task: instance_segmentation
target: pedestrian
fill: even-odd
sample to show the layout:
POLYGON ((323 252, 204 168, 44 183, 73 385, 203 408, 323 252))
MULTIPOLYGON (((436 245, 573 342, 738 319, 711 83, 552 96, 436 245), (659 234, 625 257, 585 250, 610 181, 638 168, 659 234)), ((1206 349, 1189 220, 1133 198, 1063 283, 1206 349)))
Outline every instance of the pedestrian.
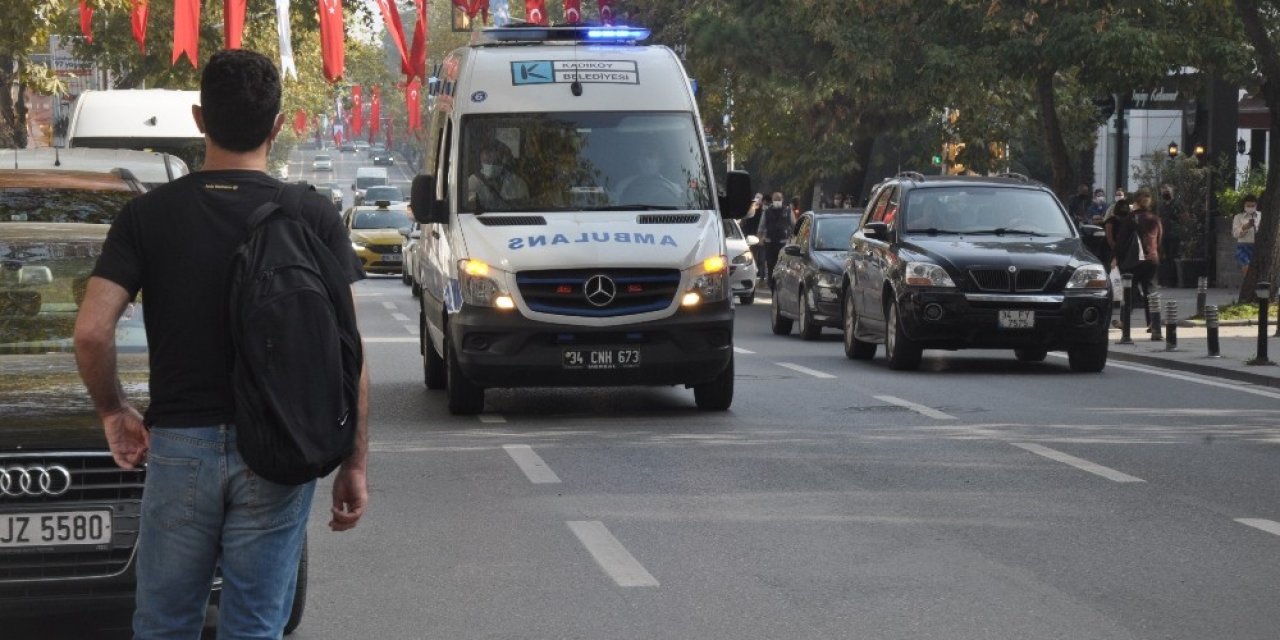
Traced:
POLYGON ((834 194, 833 193, 832 206, 833 209, 844 209, 844 195, 838 192, 834 194))
POLYGON ((798 224, 800 218, 803 213, 801 205, 801 200, 799 196, 792 196, 790 203, 790 208, 793 226, 798 224))
POLYGON ((1106 200, 1104 191, 1101 189, 1096 189, 1093 195, 1093 199, 1087 210, 1087 220, 1089 224, 1100 225, 1103 223, 1108 207, 1106 200))
POLYGON ((1161 251, 1164 241, 1163 225, 1159 216, 1152 208, 1152 197, 1149 190, 1144 188, 1138 191, 1132 213, 1138 250, 1138 263, 1132 268, 1133 281, 1138 300, 1142 302, 1148 332, 1152 331, 1151 322, 1151 313, 1148 303, 1148 296, 1153 290, 1153 282, 1161 263, 1161 251))
POLYGON ((1232 233, 1237 240, 1236 253, 1236 259, 1242 270, 1243 274, 1247 276, 1254 252, 1256 233, 1260 220, 1260 214, 1257 208, 1258 201, 1256 196, 1250 194, 1243 197, 1243 211, 1233 216, 1232 233))
POLYGON ((1087 223, 1087 210, 1092 202, 1090 188, 1088 184, 1080 184, 1076 193, 1068 200, 1068 211, 1076 225, 1087 223))
POLYGON ((1124 187, 1117 187, 1114 195, 1113 204, 1118 201, 1126 199, 1126 193, 1124 187))
POLYGON ((763 193, 756 193, 745 217, 740 221, 740 226, 745 236, 757 236, 757 241, 749 246, 752 253, 753 260, 756 265, 762 265, 764 256, 763 249, 758 237, 764 206, 763 193))
MULTIPOLYGON (((226 297, 232 255, 248 235, 247 219, 256 208, 279 197, 285 185, 267 174, 267 154, 283 123, 279 72, 267 57, 244 49, 215 52, 201 74, 200 105, 192 107, 193 116, 206 141, 203 169, 142 194, 124 206, 109 231, 79 310, 75 335, 76 359, 117 465, 126 469, 147 465, 136 551, 136 608, 133 619, 133 638, 199 638, 216 566, 223 578, 219 617, 219 638, 280 638, 290 614, 315 481, 299 485, 279 485, 252 473, 237 450, 230 365, 232 341, 226 297), (116 320, 139 292, 145 297, 145 322, 150 350, 150 403, 144 416, 135 409, 119 381, 115 364, 116 320)), ((330 528, 337 532, 354 528, 367 507, 367 372, 361 371, 354 450, 334 475, 330 528)), ((330 200, 308 190, 297 214, 337 259, 351 284, 364 277, 348 236, 330 200)))
POLYGON ((790 212, 784 203, 783 196, 780 192, 773 192, 771 203, 763 212, 759 232, 761 240, 764 245, 765 259, 765 269, 762 277, 772 290, 773 282, 774 268, 783 247, 791 237, 792 225, 790 212))

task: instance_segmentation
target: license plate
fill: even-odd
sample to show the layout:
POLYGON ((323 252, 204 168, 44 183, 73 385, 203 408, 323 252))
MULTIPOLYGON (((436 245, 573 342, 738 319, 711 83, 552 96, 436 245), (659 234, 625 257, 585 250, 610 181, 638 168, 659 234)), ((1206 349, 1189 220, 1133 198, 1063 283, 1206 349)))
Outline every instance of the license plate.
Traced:
POLYGON ((387 263, 402 263, 402 255, 398 254, 388 254, 382 256, 382 262, 387 263))
POLYGON ((998 326, 1002 329, 1025 329, 1034 328, 1035 324, 1035 314, 1034 310, 1000 310, 998 313, 998 326))
POLYGON ((564 350, 562 363, 564 368, 571 369, 604 370, 636 368, 640 366, 640 350, 633 348, 627 349, 582 349, 564 350))
POLYGON ((106 544, 112 541, 112 515, 109 510, 93 511, 39 512, 0 514, 0 549, 35 547, 106 544))

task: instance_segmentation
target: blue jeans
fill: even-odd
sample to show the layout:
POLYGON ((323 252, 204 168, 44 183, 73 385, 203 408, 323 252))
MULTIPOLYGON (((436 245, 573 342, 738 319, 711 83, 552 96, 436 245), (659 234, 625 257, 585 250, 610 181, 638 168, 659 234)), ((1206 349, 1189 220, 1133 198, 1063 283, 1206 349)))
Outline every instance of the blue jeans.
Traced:
POLYGON ((293 602, 298 567, 316 482, 295 486, 278 485, 261 478, 248 469, 236 448, 234 425, 192 428, 152 428, 137 554, 137 606, 133 621, 136 640, 171 639, 193 640, 200 637, 216 566, 220 566, 224 583, 220 597, 218 635, 220 639, 281 639, 293 602))

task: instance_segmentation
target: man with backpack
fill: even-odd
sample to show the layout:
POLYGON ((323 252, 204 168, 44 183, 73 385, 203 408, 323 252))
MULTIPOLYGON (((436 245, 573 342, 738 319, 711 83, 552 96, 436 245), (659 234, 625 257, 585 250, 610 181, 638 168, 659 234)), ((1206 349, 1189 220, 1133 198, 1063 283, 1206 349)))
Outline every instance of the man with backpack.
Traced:
POLYGON ((316 479, 335 468, 330 528, 342 532, 356 526, 367 505, 367 374, 354 321, 353 284, 364 277, 345 230, 327 197, 285 185, 266 174, 268 150, 282 125, 280 74, 268 58, 247 50, 226 50, 212 56, 201 75, 201 104, 192 113, 206 140, 203 169, 136 198, 125 206, 109 231, 77 318, 75 346, 80 372, 102 422, 112 454, 120 468, 147 467, 136 560, 137 607, 133 623, 135 639, 199 637, 216 566, 222 568, 219 637, 280 638, 290 612, 316 479), (131 404, 117 378, 114 342, 117 318, 140 292, 143 298, 151 365, 150 402, 144 417, 131 404), (263 356, 286 372, 323 362, 330 371, 310 371, 283 384, 262 368, 263 356), (313 407, 315 397, 336 396, 313 407), (274 321, 243 322, 261 316, 274 321))
POLYGON ((769 287, 773 288, 774 269, 782 249, 792 235, 792 221, 790 209, 784 204, 783 195, 779 192, 773 192, 770 205, 763 212, 758 234, 765 248, 765 261, 762 276, 769 287))

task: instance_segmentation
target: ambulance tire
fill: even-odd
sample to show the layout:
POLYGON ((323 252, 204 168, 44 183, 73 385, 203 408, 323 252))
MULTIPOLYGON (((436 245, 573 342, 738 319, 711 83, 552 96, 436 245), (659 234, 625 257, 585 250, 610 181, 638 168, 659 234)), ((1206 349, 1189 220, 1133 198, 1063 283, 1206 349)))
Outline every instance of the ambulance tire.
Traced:
POLYGON ((448 409, 452 415, 474 415, 483 412, 485 391, 483 387, 475 385, 462 374, 455 350, 447 336, 445 342, 446 378, 446 391, 448 399, 448 409))
POLYGON ((734 362, 732 354, 724 370, 713 381, 693 387, 696 405, 699 411, 727 411, 732 404, 734 392, 734 362))

